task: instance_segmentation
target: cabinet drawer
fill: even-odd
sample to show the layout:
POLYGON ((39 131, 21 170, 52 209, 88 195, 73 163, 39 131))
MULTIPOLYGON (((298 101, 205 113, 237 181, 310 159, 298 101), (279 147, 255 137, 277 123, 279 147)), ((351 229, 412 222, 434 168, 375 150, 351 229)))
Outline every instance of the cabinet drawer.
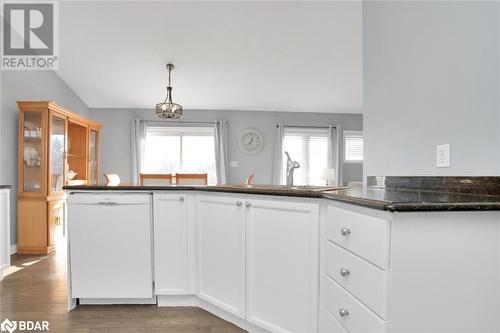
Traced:
POLYGON ((371 262, 385 270, 389 268, 390 222, 382 218, 371 216, 331 206, 327 208, 327 218, 325 222, 325 230, 327 239, 371 262))
POLYGON ((365 306, 354 298, 344 289, 333 280, 327 276, 323 276, 323 287, 324 306, 334 317, 337 320, 345 327, 347 331, 354 333, 361 332, 386 332, 386 322, 381 319, 365 306), (348 314, 344 316, 341 316, 340 311, 342 310, 347 310, 348 314))
POLYGON ((326 249, 326 271, 329 276, 336 281, 384 319, 388 320, 389 273, 358 257, 348 252, 327 240, 326 249))
POLYGON ((326 309, 322 309, 321 311, 320 318, 320 325, 319 332, 322 333, 347 333, 347 332, 337 320, 326 309))

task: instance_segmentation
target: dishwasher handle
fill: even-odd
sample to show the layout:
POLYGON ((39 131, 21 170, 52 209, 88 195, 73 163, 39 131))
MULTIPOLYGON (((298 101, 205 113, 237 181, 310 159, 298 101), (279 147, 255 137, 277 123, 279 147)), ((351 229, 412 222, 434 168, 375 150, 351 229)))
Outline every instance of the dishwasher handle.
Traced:
POLYGON ((96 203, 98 205, 110 206, 114 206, 119 205, 119 203, 110 201, 101 201, 96 203))
POLYGON ((68 204, 83 205, 108 206, 127 205, 151 205, 151 194, 142 193, 140 194, 113 194, 105 193, 107 194, 95 193, 77 193, 68 197, 68 204))

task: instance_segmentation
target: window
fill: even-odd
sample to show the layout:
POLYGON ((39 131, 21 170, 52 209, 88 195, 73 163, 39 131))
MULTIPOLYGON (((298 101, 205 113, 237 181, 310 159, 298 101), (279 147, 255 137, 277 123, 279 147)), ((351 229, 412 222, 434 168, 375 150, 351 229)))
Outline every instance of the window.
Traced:
POLYGON ((363 145, 364 139, 361 131, 344 131, 344 163, 363 163, 363 145))
POLYGON ((146 135, 144 157, 142 169, 142 173, 158 173, 162 174, 187 173, 208 173, 208 184, 217 184, 215 160, 214 131, 213 127, 148 127, 146 131, 146 135))
MULTIPOLYGON (((287 151, 293 161, 300 163, 300 168, 294 170, 294 185, 324 185, 325 181, 322 177, 324 170, 328 165, 328 128, 304 128, 284 127, 283 152, 287 151)), ((282 184, 286 184, 286 168, 287 160, 283 154, 282 184)))

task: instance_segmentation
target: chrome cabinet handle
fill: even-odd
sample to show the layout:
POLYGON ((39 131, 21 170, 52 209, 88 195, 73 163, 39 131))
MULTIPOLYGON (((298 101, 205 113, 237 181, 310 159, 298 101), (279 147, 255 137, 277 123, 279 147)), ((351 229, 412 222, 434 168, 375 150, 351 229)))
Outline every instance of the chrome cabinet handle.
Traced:
POLYGON ((349 276, 350 274, 350 270, 345 268, 341 268, 340 271, 340 275, 344 277, 349 276))
POLYGON ((341 230, 341 234, 344 236, 346 236, 350 235, 351 232, 350 229, 349 229, 345 227, 344 226, 341 230))
POLYGON ((237 201, 236 204, 238 206, 242 206, 242 202, 241 201, 237 201))
POLYGON ((345 317, 349 315, 349 311, 346 309, 341 308, 340 310, 339 308, 339 314, 341 317, 345 317))
POLYGON ((246 207, 250 207, 251 205, 251 203, 250 202, 246 202, 245 205, 246 207))
POLYGON ((179 199, 180 201, 184 201, 185 197, 184 199, 184 196, 180 196, 179 199))

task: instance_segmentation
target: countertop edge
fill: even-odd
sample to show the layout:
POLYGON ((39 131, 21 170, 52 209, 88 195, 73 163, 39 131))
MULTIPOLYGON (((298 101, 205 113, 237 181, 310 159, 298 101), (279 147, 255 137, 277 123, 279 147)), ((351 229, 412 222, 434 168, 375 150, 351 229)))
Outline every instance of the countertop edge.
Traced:
POLYGON ((273 191, 272 189, 242 188, 231 188, 196 186, 175 186, 170 187, 158 186, 125 186, 67 186, 63 188, 68 192, 93 191, 189 191, 213 192, 264 195, 287 197, 296 197, 324 199, 390 212, 427 212, 450 211, 500 211, 500 200, 497 202, 452 202, 448 203, 444 202, 396 202, 377 200, 338 193, 315 191, 273 191))

